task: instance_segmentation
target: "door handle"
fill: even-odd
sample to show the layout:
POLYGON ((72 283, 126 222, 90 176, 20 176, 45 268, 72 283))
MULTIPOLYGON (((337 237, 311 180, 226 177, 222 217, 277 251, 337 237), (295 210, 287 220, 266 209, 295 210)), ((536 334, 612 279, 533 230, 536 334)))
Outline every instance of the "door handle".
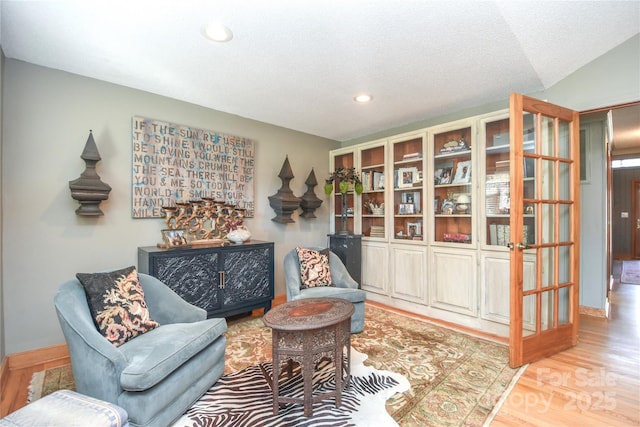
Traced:
POLYGON ((506 245, 510 250, 514 250, 514 244, 511 242, 510 242, 506 245))
POLYGON ((523 250, 531 248, 528 246, 530 245, 525 244, 520 242, 516 245, 519 250, 523 250))
POLYGON ((639 217, 636 221, 636 228, 639 229, 640 229, 640 219, 639 217))

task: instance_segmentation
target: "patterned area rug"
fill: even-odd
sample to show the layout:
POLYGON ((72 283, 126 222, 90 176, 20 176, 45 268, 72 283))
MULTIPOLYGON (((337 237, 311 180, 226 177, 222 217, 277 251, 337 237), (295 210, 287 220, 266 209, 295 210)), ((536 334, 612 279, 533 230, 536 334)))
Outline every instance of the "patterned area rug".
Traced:
POLYGON ((636 260, 624 260, 622 267, 621 282, 629 284, 640 284, 640 261, 636 260))
POLYGON ((61 366, 52 368, 43 371, 37 372, 33 374, 32 379, 29 386, 27 402, 31 402, 56 391, 62 389, 67 389, 74 390, 75 386, 73 376, 70 365, 61 366))
MULTIPOLYGON (((367 364, 377 369, 399 373, 409 380, 411 387, 409 391, 392 397, 386 404, 387 410, 400 426, 481 426, 493 417, 493 410, 524 369, 513 369, 508 367, 508 346, 465 334, 369 305, 365 305, 365 328, 363 332, 352 336, 352 347, 368 356, 367 364)), ((271 329, 265 326, 260 318, 233 324, 228 332, 227 361, 227 372, 234 372, 271 357, 271 329)))
MULTIPOLYGON (((500 402, 524 368, 512 369, 508 367, 508 348, 504 345, 458 332, 366 304, 366 323, 364 332, 352 336, 352 348, 369 356, 365 364, 376 369, 400 374, 409 380, 411 387, 408 391, 394 396, 386 402, 386 410, 400 426, 481 426, 490 421, 500 402)), ((228 322, 225 374, 230 374, 271 359, 271 329, 265 326, 259 317, 228 322)))

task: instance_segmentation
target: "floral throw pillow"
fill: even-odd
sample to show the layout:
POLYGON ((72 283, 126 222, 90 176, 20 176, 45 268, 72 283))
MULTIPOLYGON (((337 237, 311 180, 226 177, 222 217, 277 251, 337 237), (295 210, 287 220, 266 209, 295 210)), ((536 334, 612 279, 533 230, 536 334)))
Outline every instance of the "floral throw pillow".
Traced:
POLYGON ((77 273, 76 277, 84 287, 88 303, 94 322, 99 330, 106 338, 110 342, 117 347, 134 338, 159 326, 157 322, 151 319, 144 297, 144 291, 138 280, 138 276, 135 266, 110 272, 100 273, 77 273))
POLYGON ((325 249, 321 251, 297 247, 296 249, 300 265, 301 277, 301 289, 325 286, 333 286, 331 279, 329 263, 329 249, 325 249))

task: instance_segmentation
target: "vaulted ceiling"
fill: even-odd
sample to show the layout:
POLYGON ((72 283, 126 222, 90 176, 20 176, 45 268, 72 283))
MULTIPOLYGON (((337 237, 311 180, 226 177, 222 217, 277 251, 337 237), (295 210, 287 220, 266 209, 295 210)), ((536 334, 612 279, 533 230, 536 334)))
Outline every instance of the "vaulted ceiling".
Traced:
POLYGON ((226 1, 203 0, 57 1, 1 1, 1 44, 6 57, 119 84, 249 118, 340 141, 347 140, 471 107, 507 99, 510 92, 530 93, 547 89, 583 66, 640 32, 640 1, 524 1, 312 0, 226 1), (203 25, 219 19, 233 31, 233 39, 226 43, 214 43, 202 37, 203 25), (353 101, 354 95, 370 92, 374 101, 360 105, 353 101))

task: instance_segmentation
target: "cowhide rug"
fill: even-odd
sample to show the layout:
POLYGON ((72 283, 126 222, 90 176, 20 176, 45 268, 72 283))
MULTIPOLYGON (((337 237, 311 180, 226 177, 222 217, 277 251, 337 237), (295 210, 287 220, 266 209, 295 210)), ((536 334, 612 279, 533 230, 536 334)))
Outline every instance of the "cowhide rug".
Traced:
MULTIPOLYGON (((335 408, 335 399, 331 398, 316 403, 313 407, 313 416, 308 418, 303 416, 303 404, 282 404, 278 415, 274 415, 272 391, 264 376, 262 369, 271 374, 272 367, 270 362, 265 362, 222 377, 219 381, 176 422, 172 427, 217 426, 250 427, 359 426, 398 426, 392 417, 386 412, 385 401, 396 393, 404 392, 411 387, 405 376, 386 371, 379 371, 363 364, 367 356, 351 348, 351 383, 342 395, 342 403, 339 408, 335 408)), ((321 363, 314 376, 314 394, 336 388, 332 369, 321 363)), ((291 379, 281 378, 280 388, 283 395, 303 397, 303 386, 299 366, 291 379)))

